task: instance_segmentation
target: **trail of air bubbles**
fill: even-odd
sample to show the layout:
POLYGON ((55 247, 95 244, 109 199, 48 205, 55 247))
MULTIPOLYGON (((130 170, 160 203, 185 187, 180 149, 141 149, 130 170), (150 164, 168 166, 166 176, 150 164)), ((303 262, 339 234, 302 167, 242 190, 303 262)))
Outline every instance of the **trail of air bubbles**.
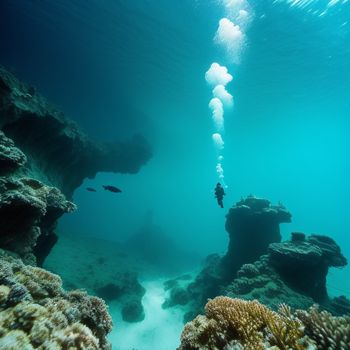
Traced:
MULTIPOLYGON (((219 20, 218 27, 214 37, 214 42, 225 51, 228 63, 238 65, 240 62, 242 53, 246 45, 246 30, 253 18, 253 12, 251 7, 247 0, 220 0, 220 4, 225 8, 225 16, 219 20)), ((212 118, 214 127, 214 132, 212 135, 213 142, 217 153, 216 172, 220 181, 225 187, 223 163, 224 158, 222 153, 224 148, 224 141, 223 137, 224 131, 224 118, 225 110, 234 107, 234 98, 229 92, 226 87, 233 79, 226 66, 223 66, 216 62, 213 62, 205 74, 205 80, 212 89, 212 98, 209 103, 209 108, 212 114, 212 118)))

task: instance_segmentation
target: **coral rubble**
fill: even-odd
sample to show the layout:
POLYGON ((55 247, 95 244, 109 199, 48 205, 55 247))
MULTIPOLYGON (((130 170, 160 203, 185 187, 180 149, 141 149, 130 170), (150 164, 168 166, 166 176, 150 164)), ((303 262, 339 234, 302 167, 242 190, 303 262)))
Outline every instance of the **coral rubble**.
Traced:
POLYGON ((107 350, 111 348, 106 335, 111 331, 112 323, 105 304, 102 299, 87 296, 84 292, 77 291, 71 292, 65 292, 62 288, 62 283, 60 277, 40 268, 25 265, 20 261, 1 252, 0 259, 0 349, 12 350, 23 349, 63 349, 74 349, 107 350))

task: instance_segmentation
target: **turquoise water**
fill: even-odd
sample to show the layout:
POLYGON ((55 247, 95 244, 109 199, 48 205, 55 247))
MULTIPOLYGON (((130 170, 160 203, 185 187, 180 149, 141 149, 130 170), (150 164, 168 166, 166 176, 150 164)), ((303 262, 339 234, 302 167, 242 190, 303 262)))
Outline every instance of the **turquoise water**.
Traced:
MULTIPOLYGON (((252 193, 275 202, 281 201, 293 214, 292 223, 282 226, 283 237, 287 239, 292 231, 327 234, 338 242, 345 256, 350 257, 349 225, 350 171, 349 159, 350 137, 350 1, 309 0, 299 1, 278 0, 250 1, 250 20, 244 28, 245 40, 239 63, 213 40, 220 19, 228 15, 221 1, 197 0, 81 1, 77 0, 39 1, 2 0, 0 6, 0 63, 13 69, 20 78, 30 82, 78 123, 92 137, 105 141, 126 138, 135 133, 143 133, 152 144, 154 157, 137 175, 100 174, 76 191, 74 199, 80 210, 60 220, 59 230, 66 233, 92 236, 122 242, 139 228, 147 210, 153 210, 155 222, 182 247, 202 256, 214 252, 224 253, 228 239, 223 225, 227 208, 244 196, 252 193), (211 98, 211 90, 203 77, 213 61, 226 66, 234 78, 226 87, 235 99, 234 107, 225 111, 225 146, 223 152, 226 189, 225 209, 221 211, 213 197, 213 189, 218 179, 215 169, 217 155, 210 138, 214 131, 208 104, 211 98), (99 187, 104 184, 113 184, 123 189, 121 196, 112 196, 107 192, 87 193, 85 186, 99 187)), ((350 295, 350 270, 331 271, 329 282, 330 292, 350 295)))

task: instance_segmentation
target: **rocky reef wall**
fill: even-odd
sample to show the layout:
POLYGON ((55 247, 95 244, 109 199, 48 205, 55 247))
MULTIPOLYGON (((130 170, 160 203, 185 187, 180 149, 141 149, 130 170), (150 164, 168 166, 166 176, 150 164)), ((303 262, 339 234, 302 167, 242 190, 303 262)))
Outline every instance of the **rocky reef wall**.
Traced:
POLYGON ((54 231, 58 219, 64 214, 75 210, 75 205, 70 201, 74 191, 86 177, 92 178, 100 171, 108 172, 135 173, 151 158, 151 148, 141 136, 135 136, 132 140, 107 144, 94 142, 81 132, 76 124, 50 105, 46 99, 38 93, 34 87, 25 84, 0 66, 0 232, 0 247, 18 254, 27 263, 41 265, 58 239, 54 231))

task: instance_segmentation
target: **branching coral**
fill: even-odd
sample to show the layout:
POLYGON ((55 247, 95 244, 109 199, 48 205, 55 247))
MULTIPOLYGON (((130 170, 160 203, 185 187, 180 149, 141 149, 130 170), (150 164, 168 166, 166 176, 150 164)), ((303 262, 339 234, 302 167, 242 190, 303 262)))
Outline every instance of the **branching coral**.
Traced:
POLYGON ((317 343, 317 349, 322 350, 343 350, 350 349, 350 316, 337 317, 333 316, 327 311, 320 311, 316 306, 309 308, 309 311, 304 311, 298 310, 296 313, 297 317, 305 324, 305 333, 317 343))
POLYGON ((229 348, 234 345, 247 350, 262 350, 273 346, 276 349, 286 350, 293 349, 297 350, 308 349, 312 346, 312 341, 304 335, 302 322, 292 315, 289 309, 284 306, 278 313, 273 311, 256 301, 246 301, 239 299, 233 299, 226 297, 217 297, 207 303, 205 308, 206 316, 199 316, 193 321, 186 325, 182 334, 180 350, 206 349, 211 350, 229 348))
POLYGON ((39 268, 25 265, 19 260, 0 254, 0 349, 13 350, 23 349, 30 350, 34 349, 43 350, 110 350, 110 345, 106 337, 113 325, 103 300, 95 297, 89 297, 86 293, 78 291, 67 293, 62 289, 61 279, 57 276, 39 268))

